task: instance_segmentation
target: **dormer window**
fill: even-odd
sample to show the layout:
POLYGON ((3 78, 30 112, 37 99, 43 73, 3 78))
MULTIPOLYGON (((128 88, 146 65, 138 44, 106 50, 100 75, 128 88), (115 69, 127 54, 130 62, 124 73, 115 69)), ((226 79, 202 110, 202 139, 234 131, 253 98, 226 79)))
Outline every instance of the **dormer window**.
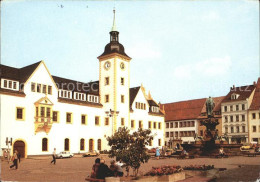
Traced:
POLYGON ((151 108, 152 112, 160 113, 159 112, 159 107, 153 106, 151 108))
POLYGON ((80 100, 85 101, 86 99, 86 95, 84 93, 74 92, 74 99, 76 100, 80 100))
POLYGON ((88 102, 100 103, 99 102, 99 96, 92 95, 88 95, 88 102))
POLYGON ((231 95, 231 100, 235 100, 238 99, 239 95, 240 94, 235 94, 235 93, 231 95))
POLYGON ((16 86, 20 83, 17 81, 10 80, 4 79, 2 79, 1 82, 1 88, 5 88, 6 89, 19 91, 19 88, 16 86))
POLYGON ((72 94, 71 91, 63 90, 59 90, 59 97, 64 98, 66 98, 71 99, 72 94))

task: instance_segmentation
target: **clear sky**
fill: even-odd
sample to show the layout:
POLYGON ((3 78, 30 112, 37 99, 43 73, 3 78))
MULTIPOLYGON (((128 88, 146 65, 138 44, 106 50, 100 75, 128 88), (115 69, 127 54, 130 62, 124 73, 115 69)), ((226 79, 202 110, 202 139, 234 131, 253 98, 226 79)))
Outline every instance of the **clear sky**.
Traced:
POLYGON ((210 96, 222 96, 227 94, 232 85, 240 86, 250 84, 257 80, 260 74, 259 53, 259 6, 258 1, 223 1, 186 1, 181 1, 42 1, 5 1, 1 3, 1 64, 7 65, 19 68, 39 61, 44 60, 52 75, 85 82, 98 80, 98 62, 97 57, 103 53, 105 45, 109 42, 109 33, 112 27, 113 15, 113 7, 116 6, 116 22, 119 33, 119 41, 124 45, 126 53, 132 58, 131 65, 131 87, 139 86, 142 82, 146 89, 150 90, 154 99, 163 103, 202 98, 210 96))

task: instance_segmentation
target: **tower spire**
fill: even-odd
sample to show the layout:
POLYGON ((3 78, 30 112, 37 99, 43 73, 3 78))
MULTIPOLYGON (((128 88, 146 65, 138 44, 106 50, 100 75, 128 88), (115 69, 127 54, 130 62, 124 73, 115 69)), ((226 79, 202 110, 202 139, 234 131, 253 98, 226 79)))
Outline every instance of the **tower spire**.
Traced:
POLYGON ((113 13, 114 13, 113 24, 111 31, 117 31, 115 19, 115 8, 114 6, 113 13))

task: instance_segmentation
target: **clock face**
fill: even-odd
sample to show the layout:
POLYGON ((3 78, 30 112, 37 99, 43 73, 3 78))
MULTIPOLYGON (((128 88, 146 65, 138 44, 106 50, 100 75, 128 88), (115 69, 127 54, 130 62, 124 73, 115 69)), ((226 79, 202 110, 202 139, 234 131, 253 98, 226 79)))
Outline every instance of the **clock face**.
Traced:
POLYGON ((123 71, 125 68, 125 64, 122 62, 121 61, 120 67, 123 71))
POLYGON ((110 68, 111 64, 108 60, 104 65, 105 69, 109 70, 108 69, 110 68))

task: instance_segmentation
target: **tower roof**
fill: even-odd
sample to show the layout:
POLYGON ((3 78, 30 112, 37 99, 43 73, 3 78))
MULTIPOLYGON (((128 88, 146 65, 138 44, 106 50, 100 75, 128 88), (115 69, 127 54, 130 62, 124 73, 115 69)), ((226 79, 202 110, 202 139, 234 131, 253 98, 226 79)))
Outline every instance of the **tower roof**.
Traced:
POLYGON ((114 15, 112 28, 110 34, 110 43, 108 43, 105 47, 104 52, 97 58, 99 59, 104 56, 109 55, 115 53, 121 55, 127 59, 131 59, 125 52, 124 47, 123 45, 119 43, 119 32, 117 31, 115 19, 115 8, 113 11, 114 15))

